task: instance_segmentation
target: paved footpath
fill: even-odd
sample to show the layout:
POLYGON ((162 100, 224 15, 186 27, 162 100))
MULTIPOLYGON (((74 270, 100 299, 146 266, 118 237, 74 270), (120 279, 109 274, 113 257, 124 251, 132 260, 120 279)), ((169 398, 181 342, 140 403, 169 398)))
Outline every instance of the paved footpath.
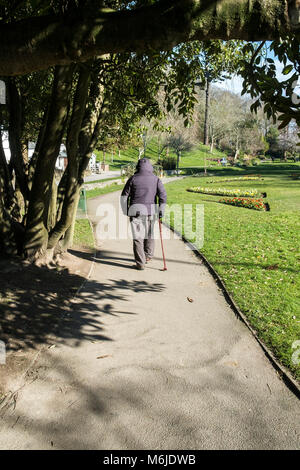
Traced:
MULTIPOLYGON (((86 283, 66 319, 69 328, 64 336, 64 324, 59 336, 65 339, 40 354, 33 368, 32 378, 19 393, 15 409, 4 414, 0 431, 0 448, 19 449, 258 449, 299 449, 300 423, 299 401, 284 385, 247 328, 235 316, 207 270, 181 240, 175 239, 165 241, 168 271, 161 271, 160 245, 156 250, 156 257, 145 271, 136 271, 133 266, 130 240, 98 240, 99 248, 90 280, 86 283)), ((94 200, 89 200, 89 212, 95 226, 99 220, 96 213, 99 203, 118 203, 119 193, 112 193, 94 200)))

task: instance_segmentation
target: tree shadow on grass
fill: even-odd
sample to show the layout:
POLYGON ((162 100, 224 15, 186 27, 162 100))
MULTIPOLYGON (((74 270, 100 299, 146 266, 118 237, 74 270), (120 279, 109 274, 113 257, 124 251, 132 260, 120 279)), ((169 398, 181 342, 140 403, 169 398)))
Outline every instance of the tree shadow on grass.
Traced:
MULTIPOLYGON (((280 164, 280 166, 274 165, 270 163, 265 165, 264 164, 254 167, 245 168, 227 167, 220 168, 220 167, 209 168, 208 171, 213 173, 213 176, 203 177, 203 182, 212 180, 216 177, 230 178, 250 176, 273 177, 277 176, 281 178, 284 177, 290 179, 290 175, 293 173, 298 173, 300 170, 300 166, 292 163, 280 164)), ((204 167, 199 166, 196 171, 196 169, 188 176, 196 176, 195 173, 201 173, 204 171, 204 167)), ((255 184, 259 182, 256 180, 255 184)), ((252 182, 250 179, 249 184, 252 182)))
POLYGON ((210 261, 212 264, 226 266, 234 267, 235 266, 240 266, 248 268, 259 268, 267 273, 273 271, 284 271, 282 272, 288 271, 292 273, 299 274, 299 269, 293 268, 286 266, 281 266, 277 263, 271 264, 252 263, 238 262, 233 262, 231 259, 230 262, 219 261, 219 259, 215 260, 211 259, 210 261))

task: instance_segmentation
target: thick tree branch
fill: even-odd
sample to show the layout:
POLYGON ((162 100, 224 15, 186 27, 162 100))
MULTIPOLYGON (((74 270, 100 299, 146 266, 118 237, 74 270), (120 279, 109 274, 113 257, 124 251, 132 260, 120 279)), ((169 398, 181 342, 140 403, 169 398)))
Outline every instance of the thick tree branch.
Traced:
POLYGON ((36 256, 46 248, 48 240, 48 219, 49 207, 55 164, 58 154, 64 130, 73 76, 74 66, 66 67, 56 67, 49 110, 44 137, 42 141, 37 160, 35 170, 27 216, 26 227, 24 250, 25 255, 30 256, 36 256))
POLYGON ((275 39, 295 31, 299 31, 299 0, 161 0, 153 5, 132 10, 115 11, 100 9, 96 12, 88 8, 75 10, 63 16, 50 16, 30 18, 14 23, 0 25, 0 75, 17 75, 48 68, 53 65, 65 65, 77 61, 85 61, 103 54, 133 51, 144 52, 150 49, 159 50, 169 50, 179 43, 194 40, 223 39, 238 39, 254 41, 275 39))
POLYGON ((21 142, 22 124, 21 126, 22 118, 21 96, 14 77, 11 77, 7 79, 7 92, 9 111, 9 143, 11 152, 10 167, 14 169, 21 192, 25 200, 29 198, 29 193, 25 165, 22 152, 21 142))

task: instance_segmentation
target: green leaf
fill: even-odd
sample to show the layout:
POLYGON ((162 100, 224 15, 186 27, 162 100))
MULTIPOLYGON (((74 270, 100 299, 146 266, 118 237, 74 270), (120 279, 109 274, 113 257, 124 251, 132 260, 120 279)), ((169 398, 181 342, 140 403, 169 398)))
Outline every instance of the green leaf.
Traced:
POLYGON ((290 65, 285 66, 282 72, 284 74, 282 75, 286 75, 288 74, 292 71, 293 67, 293 64, 288 64, 290 65))
POLYGON ((292 118, 293 117, 288 116, 290 117, 288 117, 284 120, 281 123, 278 127, 279 130, 284 128, 287 127, 292 118))

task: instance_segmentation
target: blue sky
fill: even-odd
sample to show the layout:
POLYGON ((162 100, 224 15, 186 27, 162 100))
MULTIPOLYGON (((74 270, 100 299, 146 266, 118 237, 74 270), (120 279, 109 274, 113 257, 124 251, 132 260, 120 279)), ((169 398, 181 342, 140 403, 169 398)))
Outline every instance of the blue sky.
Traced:
MULTIPOLYGON (((242 88, 242 78, 239 76, 235 76, 230 79, 225 80, 222 82, 215 84, 219 87, 227 90, 237 94, 241 94, 242 88)), ((277 68, 277 72, 276 74, 279 81, 281 81, 289 77, 292 73, 288 75, 283 75, 282 72, 284 66, 278 61, 280 60, 275 60, 276 70, 277 68)), ((299 81, 298 79, 298 83, 299 85, 299 81)))
MULTIPOLYGON (((243 79, 239 76, 234 76, 231 78, 215 85, 221 88, 232 92, 237 94, 241 94, 242 89, 242 85, 243 79)), ((284 65, 278 60, 274 54, 274 52, 269 50, 267 56, 274 59, 276 67, 276 72, 277 80, 282 81, 290 77, 293 72, 288 75, 283 75, 282 72, 284 65)), ((294 92, 300 93, 300 76, 298 80, 298 85, 294 92)), ((271 42, 268 40, 267 44, 271 42)))

